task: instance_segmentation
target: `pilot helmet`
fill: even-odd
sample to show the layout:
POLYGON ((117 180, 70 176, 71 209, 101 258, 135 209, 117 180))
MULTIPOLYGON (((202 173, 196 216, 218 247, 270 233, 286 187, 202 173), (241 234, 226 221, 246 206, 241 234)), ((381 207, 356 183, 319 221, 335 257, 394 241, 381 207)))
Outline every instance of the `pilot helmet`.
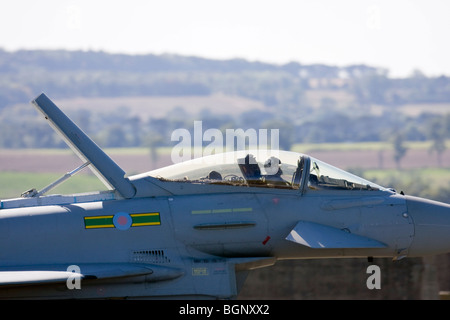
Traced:
POLYGON ((281 163, 281 161, 276 157, 273 156, 266 160, 266 161, 264 164, 264 166, 265 170, 268 175, 275 175, 278 171, 280 167, 281 163))

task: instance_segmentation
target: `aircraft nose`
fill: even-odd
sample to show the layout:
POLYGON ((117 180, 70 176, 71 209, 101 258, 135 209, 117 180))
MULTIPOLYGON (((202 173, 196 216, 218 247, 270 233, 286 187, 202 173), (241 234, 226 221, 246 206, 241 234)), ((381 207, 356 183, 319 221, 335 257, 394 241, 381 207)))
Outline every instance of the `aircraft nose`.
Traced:
POLYGON ((415 197, 407 196, 406 200, 408 211, 414 223, 415 229, 414 238, 409 250, 409 256, 415 256, 432 255, 450 252, 450 205, 443 203, 415 197))

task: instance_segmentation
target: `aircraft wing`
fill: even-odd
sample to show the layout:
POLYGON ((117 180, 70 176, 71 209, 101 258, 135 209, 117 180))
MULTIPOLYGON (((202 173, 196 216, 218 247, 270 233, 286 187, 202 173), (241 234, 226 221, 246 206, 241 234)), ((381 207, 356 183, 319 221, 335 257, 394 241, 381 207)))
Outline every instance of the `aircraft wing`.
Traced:
POLYGON ((333 248, 333 249, 340 248, 384 248, 386 245, 376 240, 350 233, 350 232, 329 226, 306 221, 299 221, 286 238, 287 240, 312 248, 320 249, 333 248))
POLYGON ((80 279, 84 278, 82 274, 64 271, 4 271, 0 273, 0 286, 4 286, 25 285, 42 284, 47 283, 61 283, 66 281, 71 277, 77 277, 80 279))
POLYGON ((15 270, 0 270, 0 286, 35 285, 53 283, 64 283, 69 279, 73 279, 77 278, 81 280, 86 279, 99 279, 118 278, 138 276, 147 276, 150 278, 146 281, 157 281, 175 278, 183 274, 179 270, 171 268, 150 265, 122 264, 86 264, 78 266, 48 266, 20 267, 15 270))

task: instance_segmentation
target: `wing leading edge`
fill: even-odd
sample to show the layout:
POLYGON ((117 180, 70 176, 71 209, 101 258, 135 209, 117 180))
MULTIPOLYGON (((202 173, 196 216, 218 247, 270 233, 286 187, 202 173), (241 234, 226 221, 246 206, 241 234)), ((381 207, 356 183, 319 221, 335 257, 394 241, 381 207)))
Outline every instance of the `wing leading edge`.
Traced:
POLYGON ((41 266, 17 268, 17 270, 8 270, 0 271, 0 286, 36 285, 54 283, 63 283, 70 279, 78 278, 79 279, 103 279, 118 278, 140 276, 146 276, 150 279, 146 281, 159 281, 171 279, 181 276, 184 273, 178 269, 159 266, 149 265, 121 264, 89 264, 87 265, 74 266, 77 268, 70 271, 72 266, 41 266))

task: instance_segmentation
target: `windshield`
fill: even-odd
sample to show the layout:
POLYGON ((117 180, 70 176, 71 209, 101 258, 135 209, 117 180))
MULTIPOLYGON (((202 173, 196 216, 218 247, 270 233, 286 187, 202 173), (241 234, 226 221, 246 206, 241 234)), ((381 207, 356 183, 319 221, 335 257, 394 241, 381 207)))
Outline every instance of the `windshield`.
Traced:
POLYGON ((337 168, 326 163, 311 157, 311 162, 308 186, 311 190, 326 189, 334 189, 357 190, 384 190, 384 188, 372 182, 366 180, 343 170, 337 168))
POLYGON ((208 184, 221 184, 243 186, 294 189, 309 187, 305 190, 322 190, 326 189, 343 190, 384 190, 383 187, 311 157, 299 153, 274 150, 242 150, 244 151, 231 152, 212 155, 179 163, 146 173, 161 180, 208 184))

